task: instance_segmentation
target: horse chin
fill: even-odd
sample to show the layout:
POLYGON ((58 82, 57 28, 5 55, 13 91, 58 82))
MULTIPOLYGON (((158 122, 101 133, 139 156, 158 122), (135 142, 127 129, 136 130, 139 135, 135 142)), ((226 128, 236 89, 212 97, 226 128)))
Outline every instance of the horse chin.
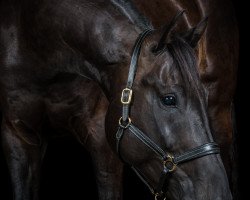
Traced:
POLYGON ((183 173, 179 173, 176 176, 177 172, 175 175, 175 177, 172 176, 170 180, 168 182, 166 186, 167 187, 166 194, 165 192, 166 199, 177 200, 181 199, 190 200, 194 200, 196 199, 194 193, 194 186, 192 182, 188 177, 187 175, 183 173))
POLYGON ((216 183, 211 183, 203 182, 200 180, 191 180, 189 176, 187 175, 182 171, 181 172, 175 173, 175 175, 170 178, 165 187, 166 187, 166 192, 163 199, 180 200, 180 199, 185 200, 211 200, 209 199, 218 200, 232 200, 232 196, 230 192, 230 191, 223 187, 218 188, 219 186, 217 187, 216 183))

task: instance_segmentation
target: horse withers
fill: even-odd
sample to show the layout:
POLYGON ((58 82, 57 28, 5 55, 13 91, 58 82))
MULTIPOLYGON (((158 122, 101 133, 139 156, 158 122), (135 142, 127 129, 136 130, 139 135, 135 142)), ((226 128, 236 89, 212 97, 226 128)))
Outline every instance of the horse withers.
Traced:
POLYGON ((121 184, 116 185, 121 176, 121 165, 109 148, 105 139, 103 123, 106 110, 108 111, 106 118, 106 134, 112 149, 118 153, 123 161, 129 164, 149 187, 157 199, 167 197, 173 199, 231 199, 227 178, 219 154, 218 146, 213 141, 206 110, 206 94, 198 76, 196 58, 193 50, 205 30, 206 20, 184 33, 174 33, 174 27, 182 12, 167 26, 161 30, 154 30, 144 17, 138 14, 140 23, 134 24, 136 20, 114 1, 82 1, 74 0, 52 1, 11 1, 1 2, 1 8, 6 11, 1 13, 1 81, 1 104, 3 113, 2 132, 2 141, 11 176, 15 199, 38 199, 39 176, 37 176, 46 147, 46 134, 39 131, 43 121, 46 117, 54 127, 71 129, 73 124, 75 134, 78 138, 93 154, 97 174, 104 176, 98 178, 100 199, 121 199, 121 184), (101 91, 92 85, 98 83, 104 92, 110 104, 103 102, 101 91), (51 92, 55 88, 66 88, 64 94, 51 92), (66 89, 70 83, 74 86, 66 89), (93 146, 91 141, 97 141, 93 146))

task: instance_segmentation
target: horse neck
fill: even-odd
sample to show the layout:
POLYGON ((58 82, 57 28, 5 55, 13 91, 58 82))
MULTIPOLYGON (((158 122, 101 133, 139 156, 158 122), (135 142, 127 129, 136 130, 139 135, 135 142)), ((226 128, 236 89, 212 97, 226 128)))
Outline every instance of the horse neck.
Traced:
POLYGON ((106 95, 108 99, 112 99, 125 88, 128 76, 129 67, 134 44, 140 32, 131 27, 131 29, 119 35, 119 41, 116 40, 117 36, 114 35, 114 39, 112 42, 102 44, 103 48, 99 48, 99 52, 104 56, 99 58, 101 62, 96 65, 99 72, 99 79, 98 81, 106 95), (103 53, 103 51, 110 52, 112 53, 103 53))
POLYGON ((112 99, 116 96, 117 92, 122 90, 122 87, 125 87, 126 84, 133 47, 138 36, 143 31, 141 27, 131 23, 128 19, 124 18, 119 20, 107 21, 105 25, 108 29, 97 27, 93 29, 99 30, 98 37, 92 35, 91 42, 90 46, 89 55, 89 62, 96 70, 94 79, 99 83, 106 95, 108 99, 112 99))

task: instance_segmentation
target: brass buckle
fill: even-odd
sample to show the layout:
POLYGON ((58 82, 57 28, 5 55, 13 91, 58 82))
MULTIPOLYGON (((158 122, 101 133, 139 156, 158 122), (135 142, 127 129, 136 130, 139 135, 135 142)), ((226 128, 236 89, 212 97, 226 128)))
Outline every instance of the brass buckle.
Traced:
MULTIPOLYGON (((155 196, 155 200, 159 200, 157 199, 161 197, 162 196, 158 193, 156 193, 155 196)), ((166 200, 166 197, 163 199, 166 200)))
POLYGON ((122 124, 122 116, 119 120, 119 126, 124 129, 126 129, 130 126, 131 122, 131 118, 128 118, 128 123, 125 125, 122 124))
POLYGON ((123 89, 121 97, 121 103, 124 104, 130 104, 132 97, 132 89, 126 88, 124 89, 123 89), (128 96, 126 100, 125 96, 125 93, 128 92, 128 96))
POLYGON ((164 166, 168 168, 169 172, 172 172, 176 169, 177 165, 174 161, 174 156, 170 154, 169 155, 168 153, 167 158, 164 162, 164 166))

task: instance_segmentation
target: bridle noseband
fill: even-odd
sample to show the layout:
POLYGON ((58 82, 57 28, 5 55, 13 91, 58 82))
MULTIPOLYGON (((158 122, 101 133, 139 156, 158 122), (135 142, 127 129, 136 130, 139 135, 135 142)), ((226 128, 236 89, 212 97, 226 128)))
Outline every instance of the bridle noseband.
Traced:
POLYGON ((138 128, 133 124, 129 114, 132 97, 132 88, 135 76, 137 69, 137 65, 140 52, 141 46, 146 36, 150 34, 153 30, 146 30, 140 34, 135 44, 134 49, 131 60, 128 77, 126 88, 122 90, 121 101, 123 105, 122 112, 122 116, 119 120, 119 127, 116 134, 116 148, 119 155, 121 158, 120 151, 120 143, 126 129, 134 134, 138 139, 159 156, 162 161, 163 165, 163 170, 161 174, 159 182, 156 188, 151 187, 142 174, 136 167, 132 166, 132 168, 141 179, 149 188, 154 195, 156 200, 164 195, 163 189, 166 178, 169 173, 174 171, 178 164, 212 154, 217 154, 220 152, 219 148, 217 144, 213 142, 207 143, 192 149, 178 156, 174 156, 169 153, 167 153, 138 128))

